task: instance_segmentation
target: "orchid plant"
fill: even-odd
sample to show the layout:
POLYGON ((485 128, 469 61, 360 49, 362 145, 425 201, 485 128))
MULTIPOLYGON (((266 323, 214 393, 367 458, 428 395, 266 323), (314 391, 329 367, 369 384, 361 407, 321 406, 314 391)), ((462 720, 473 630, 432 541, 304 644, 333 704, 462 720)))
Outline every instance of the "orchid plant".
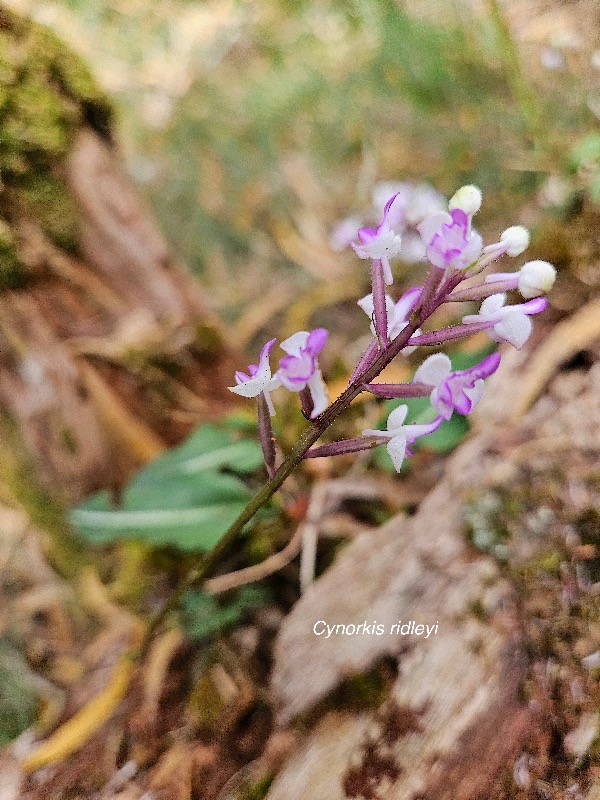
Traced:
POLYGON ((351 375, 346 390, 330 404, 318 361, 329 335, 323 327, 295 333, 280 344, 283 353, 275 370, 270 366, 275 340, 271 339, 261 348, 258 363, 236 373, 231 391, 246 398, 257 398, 260 440, 269 478, 198 568, 189 575, 182 590, 203 580, 249 521, 304 459, 335 456, 385 446, 398 472, 418 439, 429 435, 454 414, 469 415, 483 396, 485 380, 497 370, 501 356, 497 351, 469 369, 454 369, 450 357, 438 351, 424 358, 410 382, 395 384, 376 382, 379 375, 395 359, 419 349, 433 348, 484 330, 494 342, 506 342, 517 348, 523 347, 532 330, 531 317, 547 308, 545 294, 553 285, 556 269, 546 261, 529 261, 517 271, 481 274, 500 258, 519 256, 529 245, 529 232, 518 224, 504 231, 497 242, 486 246, 471 222, 483 201, 479 188, 466 185, 457 191, 443 211, 437 196, 428 191, 425 203, 409 212, 408 202, 415 204, 415 190, 402 185, 384 201, 379 225, 359 228, 351 245, 358 256, 371 264, 371 293, 357 302, 370 319, 372 338, 351 375), (407 422, 408 406, 402 403, 390 413, 385 430, 364 429, 358 437, 321 444, 317 442, 362 391, 387 399, 429 398, 430 416, 407 422), (294 447, 278 465, 272 421, 276 408, 270 393, 285 390, 298 394, 303 414, 310 423, 294 447), (421 238, 422 257, 429 265, 423 284, 410 288, 394 301, 389 288, 393 285, 392 260, 404 256, 403 247, 408 217, 421 238), (465 314, 459 323, 440 328, 428 326, 431 317, 445 303, 481 301, 478 312, 465 314), (507 303, 507 292, 519 291, 525 302, 507 303))
MULTIPOLYGON (((190 571, 148 626, 135 658, 145 655, 153 633, 170 612, 176 608, 187 589, 201 585, 253 516, 264 506, 303 459, 341 455, 384 445, 398 472, 418 439, 428 436, 455 414, 469 415, 483 395, 485 379, 497 371, 501 356, 497 351, 468 369, 454 369, 450 358, 439 351, 424 358, 411 381, 394 385, 375 381, 393 360, 421 348, 435 347, 484 330, 494 342, 506 342, 517 348, 523 347, 533 329, 530 317, 546 309, 547 302, 543 295, 554 285, 555 268, 546 261, 530 261, 515 272, 492 273, 481 279, 481 273, 502 256, 516 257, 528 247, 530 233, 522 226, 512 226, 502 233, 498 242, 485 246, 471 223, 481 204, 481 191, 470 185, 458 190, 443 211, 437 193, 426 185, 380 184, 393 192, 384 202, 379 191, 377 201, 383 208, 379 226, 355 229, 357 241, 350 242, 359 257, 371 261, 371 293, 357 302, 370 318, 372 338, 351 375, 347 388, 330 404, 318 360, 328 341, 328 332, 323 328, 297 332, 280 344, 283 354, 274 373, 270 362, 276 339, 269 340, 261 349, 258 362, 235 374, 236 385, 229 389, 240 396, 257 399, 260 442, 269 478, 198 566, 190 571), (385 399, 400 399, 400 404, 390 413, 385 430, 366 429, 357 437, 318 445, 320 437, 363 391, 385 399), (303 414, 310 423, 294 447, 278 465, 272 421, 276 408, 270 393, 284 389, 298 394, 303 414), (395 301, 386 289, 393 284, 392 260, 404 255, 405 238, 413 236, 415 228, 421 238, 420 256, 430 264, 423 284, 409 289, 395 301), (460 323, 441 328, 424 329, 437 310, 446 303, 482 301, 478 312, 465 315, 460 323), (428 397, 431 418, 407 421, 408 407, 402 400, 428 397), (526 302, 507 304, 507 292, 517 290, 526 302)), ((411 254, 418 252, 411 241, 411 254)))

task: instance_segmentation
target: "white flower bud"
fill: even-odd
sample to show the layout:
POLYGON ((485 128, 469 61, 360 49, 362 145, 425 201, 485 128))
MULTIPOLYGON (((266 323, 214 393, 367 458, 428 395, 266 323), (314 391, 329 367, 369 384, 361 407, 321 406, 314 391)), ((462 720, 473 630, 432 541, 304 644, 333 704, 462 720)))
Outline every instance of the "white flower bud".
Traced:
POLYGON ((500 241, 506 245, 506 254, 512 257, 519 255, 528 247, 530 240, 529 230, 522 226, 512 226, 507 229, 501 234, 500 241))
POLYGON ((553 265, 541 259, 525 263, 519 272, 518 289, 522 296, 527 299, 537 297, 549 291, 555 282, 556 270, 553 265))
POLYGON ((467 185, 458 189, 449 202, 449 210, 460 209, 468 215, 474 215, 479 209, 482 202, 482 194, 479 188, 472 185, 467 185))

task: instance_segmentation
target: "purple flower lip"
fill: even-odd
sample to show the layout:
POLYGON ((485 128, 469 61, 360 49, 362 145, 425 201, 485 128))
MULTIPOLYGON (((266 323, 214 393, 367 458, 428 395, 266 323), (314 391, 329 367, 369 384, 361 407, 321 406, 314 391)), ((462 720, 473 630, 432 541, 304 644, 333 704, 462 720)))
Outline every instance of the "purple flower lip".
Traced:
POLYGON ((466 370, 453 371, 450 359, 444 353, 437 353, 426 359, 416 372, 413 380, 417 385, 428 384, 431 388, 430 400, 433 406, 444 419, 449 420, 455 410, 462 415, 469 414, 482 397, 484 389, 484 379, 493 373, 497 369, 500 362, 500 353, 494 353, 484 359, 478 364, 466 370))
POLYGON ((316 369, 314 358, 290 355, 286 355, 279 361, 281 372, 280 377, 285 384, 290 383, 300 386, 301 389, 315 373, 316 369))
POLYGON ((325 345, 329 334, 325 328, 318 328, 310 332, 302 331, 293 335, 280 344, 282 348, 287 354, 279 361, 279 369, 275 376, 280 383, 288 389, 295 392, 303 392, 306 388, 310 395, 312 406, 310 418, 314 419, 327 407, 328 399, 326 390, 317 361, 317 357, 325 345))
POLYGON ((450 213, 439 212, 424 220, 418 227, 420 234, 427 249, 426 254, 430 262, 435 266, 441 269, 452 268, 463 269, 469 266, 480 256, 483 243, 480 236, 471 229, 471 219, 461 208, 453 208, 450 213))

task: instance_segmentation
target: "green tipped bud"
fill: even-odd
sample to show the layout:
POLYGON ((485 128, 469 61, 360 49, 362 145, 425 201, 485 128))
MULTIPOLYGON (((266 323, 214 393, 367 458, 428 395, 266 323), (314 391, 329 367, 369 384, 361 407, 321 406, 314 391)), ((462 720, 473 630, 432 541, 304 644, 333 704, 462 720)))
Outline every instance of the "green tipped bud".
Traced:
POLYGON ((458 209, 462 210, 468 215, 472 215, 476 213, 481 206, 482 200, 482 194, 479 188, 472 185, 467 185, 458 189, 449 202, 449 210, 458 209))

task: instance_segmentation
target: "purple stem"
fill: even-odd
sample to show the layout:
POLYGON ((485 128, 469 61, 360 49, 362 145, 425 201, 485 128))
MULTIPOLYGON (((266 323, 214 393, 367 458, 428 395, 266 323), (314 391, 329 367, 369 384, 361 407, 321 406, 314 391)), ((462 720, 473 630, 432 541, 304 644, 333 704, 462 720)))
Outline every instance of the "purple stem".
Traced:
POLYGON ((306 385, 299 393, 299 396, 301 404, 302 414, 309 420, 311 420, 311 415, 314 409, 314 402, 310 391, 306 385))
POLYGON ((372 436, 367 437, 357 437, 311 448, 305 454, 304 458, 314 458, 339 455, 365 450, 372 449, 385 441, 385 436, 381 439, 377 439, 372 436))
POLYGON ((444 271, 434 267, 432 267, 428 274, 422 291, 416 311, 419 312, 423 310, 428 306, 430 301, 435 293, 444 275, 444 271))
POLYGON ((501 293, 515 289, 515 282, 507 280, 481 284, 457 291, 452 292, 446 299, 447 301, 454 302, 475 301, 482 300, 494 294, 501 293))
POLYGON ((441 344, 445 342, 464 337, 493 327, 496 321, 483 321, 481 322, 455 325, 448 328, 436 330, 417 336, 410 337, 409 346, 431 346, 441 344))
POLYGON ((384 278, 382 262, 378 259, 374 259, 372 263, 372 291, 374 307, 374 328, 382 343, 385 350, 389 343, 388 334, 388 327, 386 303, 386 290, 384 278))
POLYGON ((275 441, 273 433, 271 418, 264 393, 258 394, 258 420, 259 438, 269 478, 273 477, 275 473, 275 441))
POLYGON ((359 376, 368 370, 378 357, 380 353, 378 339, 373 339, 361 357, 351 376, 349 383, 351 384, 355 382, 359 376))
POLYGON ((375 384, 371 383, 364 385, 366 389, 373 394, 387 399, 391 399, 417 397, 427 396, 431 394, 433 387, 429 385, 420 383, 398 384, 375 384))

